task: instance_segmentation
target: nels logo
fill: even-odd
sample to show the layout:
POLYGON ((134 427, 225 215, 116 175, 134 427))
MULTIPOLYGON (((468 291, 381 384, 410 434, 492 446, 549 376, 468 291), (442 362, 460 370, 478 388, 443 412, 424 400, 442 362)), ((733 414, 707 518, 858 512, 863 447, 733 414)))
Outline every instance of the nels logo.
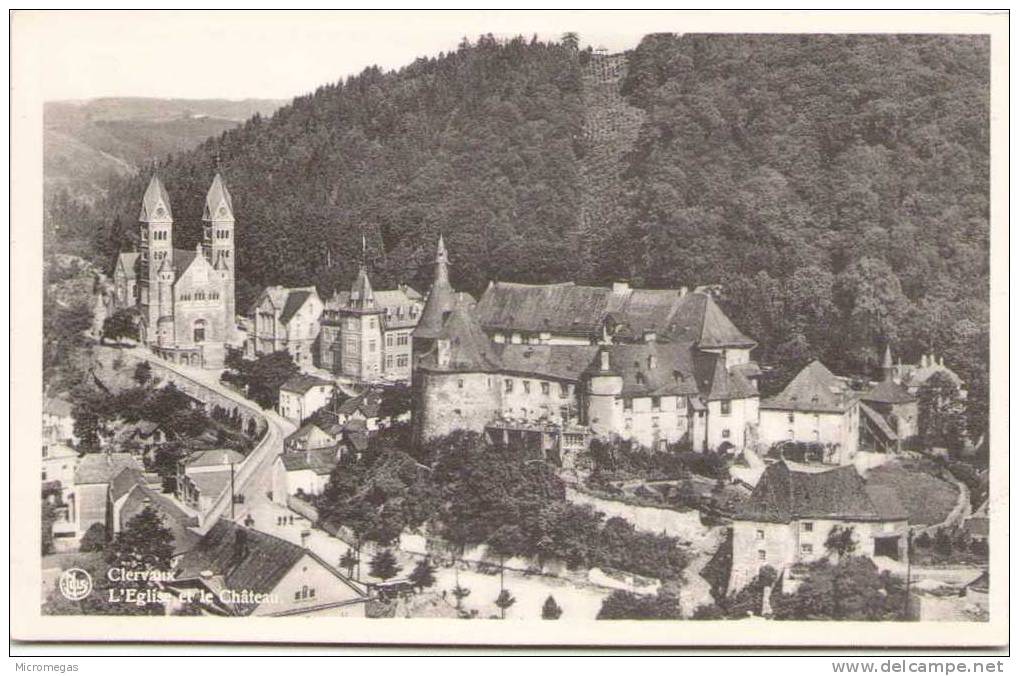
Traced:
POLYGON ((93 582, 89 573, 81 568, 70 568, 61 574, 59 580, 59 588, 64 597, 69 600, 74 601, 82 600, 90 594, 93 588, 93 582))

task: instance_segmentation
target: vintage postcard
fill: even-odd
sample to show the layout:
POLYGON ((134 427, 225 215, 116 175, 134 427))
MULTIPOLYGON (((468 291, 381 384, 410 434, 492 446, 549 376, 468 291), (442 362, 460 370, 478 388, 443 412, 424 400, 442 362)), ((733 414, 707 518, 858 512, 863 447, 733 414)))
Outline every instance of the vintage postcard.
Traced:
POLYGON ((24 11, 12 13, 12 638, 22 641, 141 641, 560 646, 1002 646, 1007 643, 1008 603, 1008 17, 1007 13, 256 12, 24 11))

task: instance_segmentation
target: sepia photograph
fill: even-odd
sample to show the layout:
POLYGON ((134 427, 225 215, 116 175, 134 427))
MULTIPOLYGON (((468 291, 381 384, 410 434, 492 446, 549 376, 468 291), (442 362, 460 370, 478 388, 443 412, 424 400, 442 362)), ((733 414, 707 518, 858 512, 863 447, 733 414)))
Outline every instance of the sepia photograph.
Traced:
POLYGON ((1006 646, 1008 639, 1007 226, 1008 13, 806 13, 22 11, 11 14, 13 343, 12 639, 450 645, 1006 646))

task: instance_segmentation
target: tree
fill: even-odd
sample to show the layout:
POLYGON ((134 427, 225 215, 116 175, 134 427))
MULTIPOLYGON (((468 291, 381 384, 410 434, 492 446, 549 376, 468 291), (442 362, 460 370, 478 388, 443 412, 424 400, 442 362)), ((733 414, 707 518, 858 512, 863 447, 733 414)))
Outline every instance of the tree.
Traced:
POLYGON ((395 556, 389 549, 380 549, 370 561, 369 574, 373 577, 386 581, 396 576, 402 568, 397 563, 395 556))
POLYGON ((155 570, 165 571, 170 570, 170 564, 174 549, 174 542, 172 533, 164 524, 162 516, 151 506, 146 506, 143 510, 129 520, 104 551, 106 561, 112 566, 134 571, 155 570))
POLYGON ((563 612, 562 608, 557 603, 553 596, 550 594, 545 601, 542 607, 541 617, 545 620, 558 620, 561 616, 563 612))
POLYGON ((396 384, 382 389, 379 410, 379 417, 383 419, 388 419, 395 420, 411 411, 413 403, 413 395, 410 387, 405 384, 396 384))
POLYGON ((122 309, 117 311, 112 315, 104 320, 102 330, 102 334, 103 340, 111 340, 119 343, 122 338, 129 338, 133 340, 138 340, 137 317, 136 313, 130 309, 122 309))
POLYGON ((839 559, 854 552, 857 546, 855 539, 854 530, 852 526, 839 526, 837 525, 832 527, 827 536, 824 545, 827 552, 839 559))
POLYGON ((254 360, 248 360, 232 356, 226 363, 227 369, 220 378, 224 382, 235 385, 242 389, 247 396, 264 408, 271 408, 277 406, 280 388, 289 378, 301 372, 288 351, 282 350, 260 356, 254 360))
POLYGON ((771 603, 775 618, 785 620, 828 620, 881 621, 904 619, 906 591, 902 580, 885 571, 879 571, 871 559, 863 556, 847 556, 834 564, 822 559, 810 564, 802 581, 795 593, 788 595, 773 595, 771 603))
POLYGON ((105 547, 107 543, 107 536, 106 527, 100 523, 93 523, 86 531, 83 535, 79 543, 79 551, 85 553, 102 551, 105 547))
POLYGON ((604 599, 596 619, 601 620, 630 619, 642 620, 646 619, 657 620, 681 619, 681 614, 677 598, 660 592, 657 596, 646 596, 620 590, 616 590, 604 599))
POLYGON ((340 567, 346 569, 348 578, 353 578, 353 572, 354 568, 358 563, 358 558, 352 547, 344 553, 339 562, 340 567))
POLYGON ((462 611, 462 606, 463 600, 467 598, 471 593, 471 589, 461 586, 458 581, 452 591, 452 593, 455 599, 455 606, 458 611, 462 611))
POLYGON ((417 562, 408 579, 418 588, 419 592, 434 585, 436 581, 435 574, 435 567, 431 565, 430 560, 426 558, 417 562))
POLYGON ((516 603, 516 600, 508 590, 502 589, 495 601, 495 605, 500 609, 500 619, 505 619, 506 611, 516 603))
POLYGON ((931 375, 923 384, 917 393, 918 405, 918 422, 919 432, 926 446, 943 446, 955 451, 962 447, 965 437, 966 424, 964 407, 959 397, 959 387, 946 373, 939 371, 931 375))
POLYGON ((41 517, 41 552, 43 556, 51 554, 53 549, 53 525, 56 518, 55 507, 49 501, 44 499, 42 502, 41 517))
POLYGON ((141 386, 145 386, 152 378, 152 368, 148 361, 142 361, 137 364, 134 371, 134 380, 141 386))

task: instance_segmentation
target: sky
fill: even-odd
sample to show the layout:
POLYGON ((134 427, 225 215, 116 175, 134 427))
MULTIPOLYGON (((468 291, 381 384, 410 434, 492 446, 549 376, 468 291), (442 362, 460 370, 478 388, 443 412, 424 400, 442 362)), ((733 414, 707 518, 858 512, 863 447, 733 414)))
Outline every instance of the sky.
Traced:
POLYGON ((456 49, 462 38, 491 32, 498 37, 538 35, 540 39, 558 39, 566 30, 580 33, 582 45, 607 48, 611 52, 632 48, 648 32, 681 30, 683 21, 679 14, 658 12, 624 13, 568 11, 544 12, 481 11, 467 12, 239 12, 74 12, 22 12, 15 17, 14 31, 25 30, 38 40, 38 82, 44 100, 84 99, 107 96, 135 96, 173 98, 292 98, 377 64, 384 69, 398 68, 420 57, 456 49))

